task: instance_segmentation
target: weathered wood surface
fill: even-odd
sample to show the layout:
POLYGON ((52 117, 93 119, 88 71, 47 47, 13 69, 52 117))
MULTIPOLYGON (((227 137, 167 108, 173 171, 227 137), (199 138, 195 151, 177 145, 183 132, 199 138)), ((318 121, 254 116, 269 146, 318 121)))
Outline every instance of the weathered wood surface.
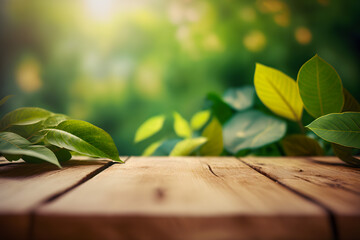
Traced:
POLYGON ((264 174, 278 182, 323 206, 332 215, 334 223, 338 231, 338 235, 340 239, 360 239, 360 168, 352 168, 348 166, 335 157, 310 157, 306 158, 245 158, 241 160, 261 173, 264 174))
POLYGON ((91 174, 109 162, 106 161, 71 161, 65 164, 63 168, 59 169, 55 166, 48 164, 36 164, 14 163, 3 163, 0 167, 0 239, 28 239, 30 228, 30 218, 33 210, 53 197, 76 185, 91 174))
POLYGON ((245 158, 239 159, 228 157, 217 158, 207 157, 183 157, 179 158, 163 157, 132 157, 123 164, 87 161, 69 163, 62 170, 48 165, 29 165, 25 163, 0 165, 0 239, 359 239, 358 228, 360 219, 359 182, 360 173, 358 169, 350 168, 338 163, 334 158, 245 158))

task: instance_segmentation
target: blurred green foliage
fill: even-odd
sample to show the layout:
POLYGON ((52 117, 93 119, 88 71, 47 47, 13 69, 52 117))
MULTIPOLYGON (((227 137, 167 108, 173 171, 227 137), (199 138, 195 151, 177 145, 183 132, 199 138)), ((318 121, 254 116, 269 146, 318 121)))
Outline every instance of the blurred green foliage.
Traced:
MULTIPOLYGON (((173 118, 173 127, 175 134, 181 139, 168 139, 156 141, 149 145, 142 154, 146 156, 155 155, 186 156, 215 156, 224 155, 247 156, 315 156, 324 155, 324 150, 329 154, 334 154, 347 163, 356 167, 360 166, 360 160, 352 155, 360 149, 360 103, 344 88, 340 77, 334 68, 316 54, 300 68, 296 81, 279 70, 257 63, 254 76, 255 89, 249 85, 241 88, 229 88, 222 97, 212 94, 210 99, 212 103, 204 110, 195 114, 192 118, 191 122, 195 121, 198 117, 207 113, 201 124, 195 130, 179 113, 175 112, 173 118), (272 115, 258 111, 263 107, 254 104, 255 96, 255 91, 263 104, 272 111, 272 115), (303 109, 314 117, 312 122, 304 128, 303 121, 303 109), (217 118, 226 117, 225 121, 220 122, 217 118), (210 123, 206 124, 210 116, 212 116, 210 123), (297 123, 297 129, 291 123, 297 123)), ((163 128, 164 116, 155 116, 145 121, 136 131, 135 143, 149 138, 153 138, 163 128), (155 121, 161 120, 161 124, 156 124, 155 121), (143 136, 139 141, 138 136, 143 136)))
MULTIPOLYGON (((121 155, 139 155, 151 140, 134 145, 133 140, 137 127, 151 116, 165 113, 169 115, 175 110, 188 119, 204 105, 211 107, 214 114, 221 110, 218 119, 223 124, 231 115, 233 110, 220 101, 213 101, 228 88, 253 84, 255 61, 282 70, 290 76, 296 76, 301 65, 317 52, 336 68, 345 86, 355 98, 359 99, 360 60, 359 47, 360 31, 359 24, 360 1, 326 0, 286 1, 282 0, 226 0, 222 1, 188 0, 167 1, 163 0, 144 1, 108 0, 32 0, 0 1, 0 97, 11 94, 16 95, 8 101, 1 113, 18 107, 29 106, 42 107, 54 112, 62 112, 74 118, 87 120, 104 129, 113 137, 121 155)), ((165 122, 160 135, 172 135, 172 123, 165 122)), ((266 109, 257 99, 255 105, 261 109, 266 109)), ((304 115, 305 124, 312 120, 310 116, 304 115)))

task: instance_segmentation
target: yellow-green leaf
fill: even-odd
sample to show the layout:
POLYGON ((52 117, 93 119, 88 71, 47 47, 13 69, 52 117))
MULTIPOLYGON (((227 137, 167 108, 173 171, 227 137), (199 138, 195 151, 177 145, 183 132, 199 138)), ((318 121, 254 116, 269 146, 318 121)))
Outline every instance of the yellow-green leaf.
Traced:
POLYGON ((317 55, 316 55, 304 64, 299 71, 297 81, 301 98, 305 108, 309 114, 316 118, 331 113, 338 113, 342 110, 344 102, 343 89, 341 79, 333 67, 317 55))
POLYGON ((174 129, 176 134, 180 137, 186 138, 190 138, 192 134, 192 131, 189 124, 179 113, 175 112, 174 113, 174 129))
POLYGON ((142 154, 142 156, 151 156, 158 148, 163 142, 164 141, 159 141, 155 142, 150 145, 146 148, 142 154))
POLYGON ((206 156, 217 156, 221 154, 223 150, 223 141, 222 128, 220 122, 215 118, 213 118, 211 122, 207 125, 202 134, 202 136, 208 139, 208 141, 201 147, 200 151, 201 155, 206 156))
POLYGON ((288 136, 282 141, 282 143, 285 154, 288 156, 320 156, 324 155, 323 149, 321 147, 317 141, 304 135, 300 134, 296 134, 288 136))
POLYGON ((205 110, 197 113, 192 117, 191 122, 191 128, 195 130, 199 130, 201 128, 206 124, 209 119, 211 114, 210 110, 205 110))
POLYGON ((272 111, 276 114, 280 116, 284 117, 293 121, 300 121, 302 116, 303 106, 298 90, 296 83, 293 79, 281 72, 273 68, 265 66, 261 64, 257 63, 255 72, 254 81, 256 92, 261 101, 272 111))
POLYGON ((171 150, 170 156, 187 156, 191 154, 193 152, 199 147, 207 141, 208 140, 204 137, 200 137, 196 138, 191 138, 183 140, 177 143, 172 151, 171 150))
POLYGON ((156 116, 152 117, 144 122, 138 129, 136 132, 134 142, 136 143, 146 139, 152 136, 161 130, 163 126, 165 120, 165 116, 163 115, 158 115, 160 116, 156 116))

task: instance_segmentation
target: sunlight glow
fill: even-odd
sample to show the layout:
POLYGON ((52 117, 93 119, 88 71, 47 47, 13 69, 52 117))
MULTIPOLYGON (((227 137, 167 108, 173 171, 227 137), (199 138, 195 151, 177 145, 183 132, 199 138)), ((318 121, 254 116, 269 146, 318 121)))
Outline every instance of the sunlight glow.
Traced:
POLYGON ((90 16, 95 20, 101 21, 105 21, 110 19, 114 16, 116 7, 115 9, 116 1, 114 0, 83 0, 85 1, 85 5, 90 16))

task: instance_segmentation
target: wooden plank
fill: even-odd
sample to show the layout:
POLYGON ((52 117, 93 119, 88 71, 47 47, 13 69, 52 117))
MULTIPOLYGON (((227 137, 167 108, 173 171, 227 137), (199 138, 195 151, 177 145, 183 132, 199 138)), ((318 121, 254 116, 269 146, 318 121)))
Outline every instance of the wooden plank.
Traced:
POLYGON ((64 164, 63 168, 59 169, 55 166, 48 164, 36 164, 16 163, 5 165, 0 167, 0 239, 28 239, 30 222, 30 215, 31 211, 44 201, 49 198, 67 189, 80 181, 89 174, 105 165, 108 162, 102 161, 76 161, 72 160, 64 164))
POLYGON ((335 214, 335 223, 337 226, 340 239, 359 239, 360 233, 360 169, 349 167, 338 159, 334 157, 324 157, 296 158, 292 157, 286 158, 283 157, 279 158, 242 158, 243 161, 277 181, 322 204, 335 214))
POLYGON ((40 239, 211 239, 332 239, 328 216, 324 210, 315 204, 302 198, 257 172, 235 158, 156 157, 150 158, 132 157, 124 164, 113 165, 93 178, 67 194, 48 204, 41 206, 34 214, 34 238, 40 239))

